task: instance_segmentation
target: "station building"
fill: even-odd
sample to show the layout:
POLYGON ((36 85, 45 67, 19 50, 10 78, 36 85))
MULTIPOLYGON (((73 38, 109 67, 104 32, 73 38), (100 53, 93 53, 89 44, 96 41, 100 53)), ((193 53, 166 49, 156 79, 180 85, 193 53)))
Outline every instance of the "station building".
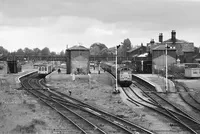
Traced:
POLYGON ((127 55, 132 62, 133 70, 134 71, 138 73, 151 73, 152 71, 152 62, 151 55, 149 55, 149 53, 147 51, 147 46, 144 46, 142 43, 141 46, 139 46, 128 51, 127 50, 127 55))
POLYGON ((159 34, 159 42, 154 42, 154 40, 153 40, 149 43, 147 43, 148 49, 147 47, 147 52, 149 52, 152 56, 152 71, 157 70, 155 69, 161 70, 165 69, 166 63, 166 43, 167 45, 167 60, 168 66, 172 64, 176 64, 178 60, 181 63, 192 63, 193 61, 193 56, 195 55, 194 51, 195 49, 194 44, 193 42, 189 42, 181 39, 177 39, 176 36, 176 31, 174 30, 172 30, 171 34, 171 38, 164 41, 163 40, 163 33, 159 34))

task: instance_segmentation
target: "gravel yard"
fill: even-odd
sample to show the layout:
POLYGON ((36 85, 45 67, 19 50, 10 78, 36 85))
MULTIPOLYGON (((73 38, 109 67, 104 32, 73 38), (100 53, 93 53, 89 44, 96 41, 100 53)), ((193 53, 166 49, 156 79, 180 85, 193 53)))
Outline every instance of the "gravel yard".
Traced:
MULTIPOLYGON (((156 130, 156 132, 161 134, 166 133, 175 134, 179 131, 176 127, 174 128, 169 126, 169 121, 148 109, 139 107, 132 104, 125 99, 125 95, 123 93, 119 94, 113 94, 114 88, 114 81, 108 77, 108 74, 101 72, 101 74, 96 73, 99 71, 92 72, 91 76, 91 80, 89 84, 89 76, 76 76, 76 80, 72 82, 72 78, 70 75, 66 75, 64 69, 60 75, 56 72, 49 76, 47 80, 47 84, 69 95, 69 90, 73 91, 72 92, 71 96, 79 99, 87 103, 95 106, 108 112, 112 113, 130 121, 152 130, 156 130)), ((22 90, 17 90, 16 81, 16 77, 20 74, 1 74, 0 77, 0 133, 17 134, 52 134, 60 131, 67 134, 74 134, 73 127, 69 122, 65 121, 55 112, 43 104, 38 100, 22 90)), ((24 70, 28 69, 32 69, 31 65, 24 66, 24 70)), ((20 73, 21 75, 27 72, 20 73)))
POLYGON ((191 92, 190 93, 194 96, 195 100, 196 98, 199 103, 200 101, 200 80, 198 79, 191 79, 187 80, 178 80, 178 81, 183 83, 188 87, 191 92))
POLYGON ((167 134, 167 133, 174 134, 181 133, 178 127, 170 127, 171 122, 167 120, 162 116, 146 108, 140 107, 138 107, 132 104, 125 99, 126 98, 124 94, 123 93, 119 94, 113 94, 115 82, 109 77, 107 73, 100 72, 102 73, 98 75, 98 71, 92 73, 91 76, 91 83, 89 86, 89 81, 88 76, 76 76, 76 80, 72 82, 72 76, 68 75, 69 76, 66 76, 64 70, 63 72, 62 70, 63 74, 59 74, 56 72, 49 76, 47 80, 48 85, 55 88, 59 91, 60 91, 69 95, 69 91, 71 90, 72 92, 71 96, 78 99, 82 100, 82 101, 100 108, 108 112, 112 113, 137 124, 149 129, 154 130, 158 133, 167 134))

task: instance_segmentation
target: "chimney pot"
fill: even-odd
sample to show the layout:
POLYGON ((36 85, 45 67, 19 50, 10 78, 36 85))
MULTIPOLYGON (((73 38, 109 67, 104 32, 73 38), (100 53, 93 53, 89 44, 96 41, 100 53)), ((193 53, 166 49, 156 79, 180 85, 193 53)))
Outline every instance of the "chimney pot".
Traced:
POLYGON ((161 32, 159 35, 159 42, 162 43, 163 41, 163 34, 161 32))
POLYGON ((172 30, 171 34, 171 38, 173 42, 174 44, 176 40, 176 31, 174 30, 172 30))
POLYGON ((155 43, 154 39, 151 39, 150 43, 153 44, 155 43))

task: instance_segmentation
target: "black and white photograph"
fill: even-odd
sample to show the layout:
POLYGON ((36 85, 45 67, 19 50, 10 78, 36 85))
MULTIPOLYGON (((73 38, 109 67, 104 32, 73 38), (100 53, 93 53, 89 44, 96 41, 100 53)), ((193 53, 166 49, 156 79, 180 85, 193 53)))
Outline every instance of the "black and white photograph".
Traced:
POLYGON ((0 134, 200 134, 200 19, 199 15, 200 9, 200 0, 0 0, 0 134))

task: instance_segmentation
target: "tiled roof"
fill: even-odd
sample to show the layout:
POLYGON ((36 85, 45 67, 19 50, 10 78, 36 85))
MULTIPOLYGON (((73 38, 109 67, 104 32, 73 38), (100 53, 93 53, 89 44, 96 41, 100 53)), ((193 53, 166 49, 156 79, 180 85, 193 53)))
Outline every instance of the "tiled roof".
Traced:
POLYGON ((162 43, 167 43, 169 45, 174 46, 178 48, 182 48, 180 49, 184 52, 194 52, 194 43, 183 40, 177 39, 176 38, 174 44, 172 39, 169 39, 165 41, 162 43))

